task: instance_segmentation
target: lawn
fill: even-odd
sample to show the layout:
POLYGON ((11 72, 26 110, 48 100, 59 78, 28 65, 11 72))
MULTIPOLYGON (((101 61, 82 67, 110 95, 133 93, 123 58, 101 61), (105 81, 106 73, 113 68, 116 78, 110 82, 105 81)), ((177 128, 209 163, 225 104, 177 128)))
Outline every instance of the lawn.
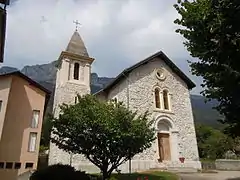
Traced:
POLYGON ((154 172, 144 172, 140 173, 124 174, 114 174, 111 176, 116 178, 116 180, 177 180, 178 178, 178 176, 172 173, 166 172, 152 171, 154 172))

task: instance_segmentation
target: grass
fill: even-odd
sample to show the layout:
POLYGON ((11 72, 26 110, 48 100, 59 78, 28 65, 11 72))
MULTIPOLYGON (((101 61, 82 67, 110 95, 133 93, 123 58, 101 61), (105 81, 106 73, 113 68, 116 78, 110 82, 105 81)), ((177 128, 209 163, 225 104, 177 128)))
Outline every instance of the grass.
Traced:
POLYGON ((178 178, 178 176, 172 173, 166 172, 153 171, 151 172, 143 172, 139 173, 125 174, 113 174, 112 177, 113 177, 117 180, 177 180, 178 178))

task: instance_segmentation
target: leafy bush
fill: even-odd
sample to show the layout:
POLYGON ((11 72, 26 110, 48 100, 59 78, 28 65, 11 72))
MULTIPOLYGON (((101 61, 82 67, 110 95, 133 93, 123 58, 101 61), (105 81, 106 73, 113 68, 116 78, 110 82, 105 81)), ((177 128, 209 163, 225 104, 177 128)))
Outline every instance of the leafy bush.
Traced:
POLYGON ((196 125, 196 132, 197 140, 198 144, 199 154, 201 158, 215 160, 215 159, 224 158, 225 153, 230 150, 232 149, 232 139, 225 134, 220 131, 209 126, 203 125, 196 125))
POLYGON ((41 145, 40 144, 39 151, 41 153, 45 153, 45 151, 49 149, 48 147, 41 145))
POLYGON ((110 177, 110 179, 108 180, 117 180, 117 178, 115 177, 110 177))
POLYGON ((30 178, 30 180, 90 180, 90 178, 85 172, 79 171, 74 171, 76 170, 72 167, 68 165, 57 164, 55 165, 48 166, 48 167, 34 172, 30 178))

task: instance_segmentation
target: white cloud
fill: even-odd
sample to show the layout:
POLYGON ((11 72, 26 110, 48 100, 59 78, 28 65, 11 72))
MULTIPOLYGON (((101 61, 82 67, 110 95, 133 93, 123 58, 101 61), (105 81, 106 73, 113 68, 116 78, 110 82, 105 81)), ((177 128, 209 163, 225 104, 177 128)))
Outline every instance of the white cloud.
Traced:
POLYGON ((64 50, 75 28, 73 21, 77 19, 82 24, 80 28, 80 33, 85 42, 90 55, 96 59, 93 66, 93 70, 104 76, 115 76, 121 70, 161 49, 186 71, 189 70, 186 63, 177 60, 190 57, 182 44, 183 40, 175 31, 176 27, 173 22, 177 15, 177 11, 172 7, 176 0, 160 1, 162 0, 64 0, 15 0, 8 9, 7 34, 5 64, 21 68, 25 65, 30 65, 47 63, 57 59, 61 51, 64 50))
POLYGON ((57 59, 62 49, 65 48, 73 32, 74 28, 73 20, 79 19, 84 26, 81 29, 83 36, 90 41, 95 41, 91 38, 91 34, 96 35, 101 29, 108 17, 105 12, 105 5, 100 3, 93 4, 85 9, 86 5, 81 7, 80 4, 70 0, 49 1, 49 0, 38 1, 26 0, 18 0, 8 10, 7 34, 6 51, 6 64, 15 65, 13 66, 21 67, 27 64, 46 63, 57 59), (92 17, 90 12, 94 12, 92 17))

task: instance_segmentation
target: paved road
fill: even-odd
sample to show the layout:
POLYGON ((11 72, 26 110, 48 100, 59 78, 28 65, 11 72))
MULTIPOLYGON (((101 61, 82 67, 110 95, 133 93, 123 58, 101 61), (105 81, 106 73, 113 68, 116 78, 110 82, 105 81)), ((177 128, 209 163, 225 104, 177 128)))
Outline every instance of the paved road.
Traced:
POLYGON ((183 180, 240 180, 240 171, 219 171, 216 173, 197 173, 181 174, 181 173, 179 174, 182 179, 183 180))

